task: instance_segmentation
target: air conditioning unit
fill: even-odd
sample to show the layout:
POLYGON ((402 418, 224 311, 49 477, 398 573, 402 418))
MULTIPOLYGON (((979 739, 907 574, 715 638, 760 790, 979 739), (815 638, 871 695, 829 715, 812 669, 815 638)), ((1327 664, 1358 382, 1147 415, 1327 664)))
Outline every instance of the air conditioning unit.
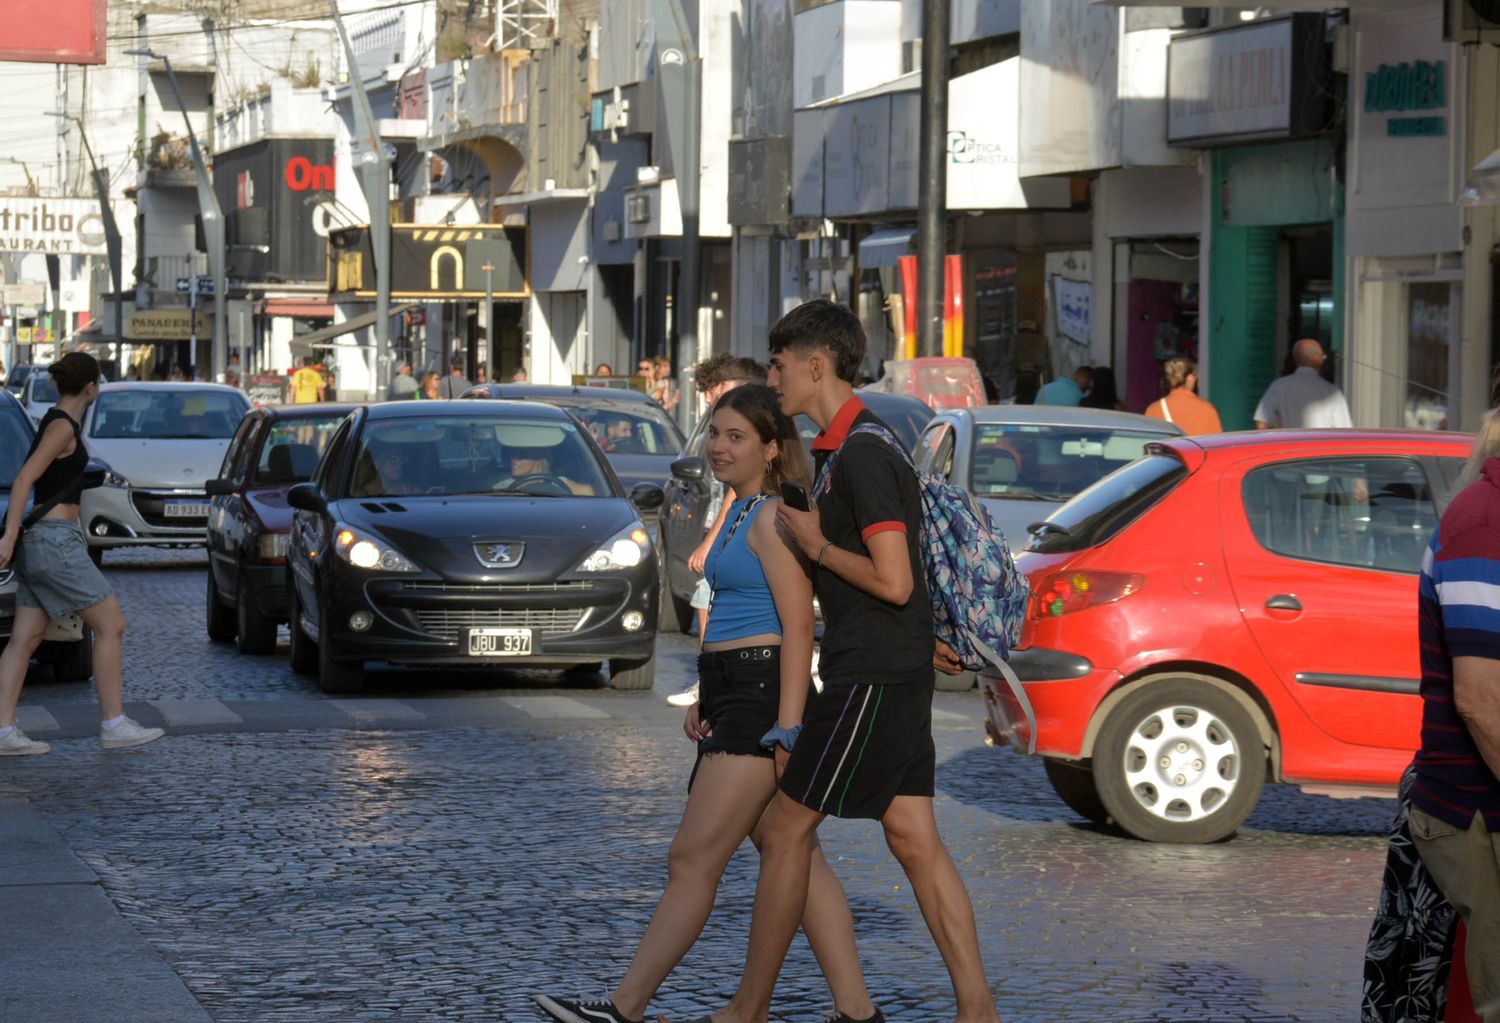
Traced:
POLYGON ((1444 13, 1444 37, 1447 41, 1459 43, 1489 43, 1500 44, 1500 0, 1445 0, 1444 13))

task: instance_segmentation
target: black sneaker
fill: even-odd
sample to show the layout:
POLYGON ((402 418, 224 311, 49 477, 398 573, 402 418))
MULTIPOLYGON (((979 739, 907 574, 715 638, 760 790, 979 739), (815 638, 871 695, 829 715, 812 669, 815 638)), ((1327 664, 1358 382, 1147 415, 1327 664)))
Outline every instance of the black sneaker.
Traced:
POLYGON ((844 1013, 836 1010, 829 1013, 823 1023, 887 1023, 880 1009, 876 1007, 873 1015, 865 1020, 856 1020, 844 1013))
POLYGON ((643 1023, 630 1019, 617 1009, 609 998, 587 1001, 555 998, 545 995, 536 995, 535 1002, 550 1016, 561 1023, 643 1023))

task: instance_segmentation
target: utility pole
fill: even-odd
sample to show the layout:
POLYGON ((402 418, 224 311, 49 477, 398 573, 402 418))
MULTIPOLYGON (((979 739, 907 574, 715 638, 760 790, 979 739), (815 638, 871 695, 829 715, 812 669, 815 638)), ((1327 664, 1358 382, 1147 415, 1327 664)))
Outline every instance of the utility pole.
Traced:
POLYGON ((923 0, 923 28, 920 106, 918 232, 918 289, 917 304, 918 354, 925 356, 944 355, 944 284, 946 228, 946 180, 950 20, 950 0, 923 0))
POLYGON ((369 210, 369 228, 376 273, 376 317, 374 325, 373 392, 377 401, 386 397, 390 357, 389 327, 390 313, 390 267, 391 239, 390 216, 390 162, 379 135, 378 124, 374 118, 357 58, 339 11, 337 0, 330 0, 332 16, 345 53, 354 118, 355 137, 364 147, 357 160, 357 169, 363 185, 369 210))
MULTIPOLYGON (((211 361, 211 379, 218 379, 225 371, 227 364, 227 292, 225 227, 222 213, 170 59, 149 49, 129 49, 126 54, 161 61, 165 67, 176 102, 184 118, 196 173, 197 192, 214 289, 214 316, 211 361)), ((192 291, 196 295, 196 280, 192 291)))
POLYGON ((50 112, 52 116, 77 123, 83 147, 88 159, 101 209, 101 215, 106 237, 107 256, 112 280, 115 329, 115 372, 124 379, 123 349, 122 238, 111 206, 109 174, 98 167, 82 121, 79 117, 67 112, 50 112))
MULTIPOLYGON (((488 363, 494 345, 493 316, 493 272, 497 267, 487 259, 481 268, 485 274, 485 303, 484 312, 485 348, 482 361, 488 363)), ((498 376, 500 372, 500 366, 498 361, 493 368, 493 378, 490 382, 498 382, 498 376)))

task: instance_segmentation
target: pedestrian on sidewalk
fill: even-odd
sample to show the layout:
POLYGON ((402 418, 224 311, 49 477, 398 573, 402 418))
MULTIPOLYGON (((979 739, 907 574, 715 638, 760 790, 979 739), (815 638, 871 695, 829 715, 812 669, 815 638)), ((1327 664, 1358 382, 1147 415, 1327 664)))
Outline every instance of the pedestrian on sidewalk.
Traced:
POLYGON ((1255 428, 1263 429, 1351 428, 1353 424, 1346 398, 1339 388, 1322 377, 1321 372, 1326 360, 1326 353, 1320 341, 1309 338, 1298 341, 1292 350, 1295 371, 1271 382, 1254 411, 1255 428))
POLYGON ((1195 361, 1185 356, 1175 356, 1163 362, 1162 371, 1169 391, 1164 397, 1148 406, 1144 412, 1147 416, 1175 424, 1188 436, 1222 433, 1222 425, 1218 412, 1211 403, 1197 395, 1198 378, 1195 361))
POLYGON ((96 360, 88 354, 74 351, 47 368, 60 396, 55 406, 44 415, 25 461, 14 480, 0 538, 0 570, 10 565, 17 575, 16 611, 11 638, 0 657, 0 755, 32 755, 49 753, 50 745, 29 739, 15 724, 16 709, 29 662, 43 638, 50 619, 76 613, 93 632, 93 674, 102 716, 100 739, 105 750, 139 746, 163 737, 162 729, 142 727, 124 714, 121 691, 122 645, 125 622, 108 582, 90 559, 80 523, 78 503, 88 457, 79 425, 88 406, 99 396, 100 369, 96 360), (28 496, 35 502, 30 513, 25 512, 28 496))
POLYGON ((418 381, 413 375, 413 368, 411 363, 403 360, 398 367, 389 390, 389 396, 391 400, 410 400, 418 397, 419 389, 418 381))
POLYGON ((777 506, 778 523, 813 564, 815 587, 825 621, 819 668, 825 687, 810 700, 776 793, 762 818, 760 871, 745 969, 729 1006, 705 1019, 714 1023, 762 1023, 805 901, 818 828, 826 816, 880 820, 889 847, 901 865, 950 974, 961 1023, 999 1023, 983 970, 972 906, 963 881, 937 830, 934 812, 935 752, 931 723, 935 638, 919 543, 923 522, 918 483, 909 465, 878 436, 849 433, 862 424, 884 425, 854 395, 853 382, 865 354, 866 338, 859 320, 849 309, 821 299, 805 303, 785 315, 770 333, 770 381, 787 416, 806 413, 822 430, 812 445, 820 474, 832 454, 839 455, 832 477, 814 488, 816 503, 810 512, 777 506))
POLYGON ((439 386, 439 396, 444 399, 453 399, 460 398, 474 386, 464 375, 466 363, 466 357, 461 354, 456 354, 450 360, 450 373, 441 379, 439 386))
MULTIPOLYGON (((795 426, 768 387, 751 384, 725 393, 714 406, 707 451, 716 476, 742 496, 733 503, 733 520, 708 557, 708 572, 714 586, 714 609, 699 664, 703 700, 690 709, 683 728, 699 744, 688 800, 669 854, 669 881, 626 976, 606 1000, 576 1001, 539 994, 536 1001, 553 1019, 566 1023, 627 1023, 643 1019, 649 1000, 695 942, 709 918, 724 869, 747 835, 758 841, 757 826, 795 743, 809 695, 814 626, 809 565, 780 532, 775 511, 782 482, 809 485, 807 460, 795 426)), ((792 930, 800 920, 833 993, 836 1021, 882 1020, 867 992, 854 941, 852 916, 837 880, 814 842, 809 850, 807 888, 793 915, 792 930)))
MULTIPOLYGON (((1486 458, 1478 478, 1455 496, 1439 522, 1424 559, 1419 590, 1422 716, 1421 745, 1416 755, 1409 824, 1414 846, 1436 885, 1466 924, 1465 966, 1475 1009, 1484 1023, 1500 1023, 1500 601, 1496 585, 1500 575, 1500 456, 1486 458)), ((1475 454, 1488 453, 1494 444, 1497 413, 1489 412, 1475 454)))

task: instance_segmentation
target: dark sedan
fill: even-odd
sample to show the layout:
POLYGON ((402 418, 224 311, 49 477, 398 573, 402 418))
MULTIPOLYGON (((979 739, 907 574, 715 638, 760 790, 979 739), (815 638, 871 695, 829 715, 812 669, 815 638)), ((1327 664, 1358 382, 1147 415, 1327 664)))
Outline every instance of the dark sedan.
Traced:
POLYGON ((206 627, 212 641, 237 641, 240 652, 266 655, 275 651, 278 625, 287 622, 285 584, 286 547, 293 514, 286 497, 291 486, 309 480, 331 435, 356 405, 318 404, 256 407, 243 418, 225 455, 218 477, 205 484, 210 503, 207 538, 209 569, 207 576, 206 627))
POLYGON ((628 490, 641 483, 663 485, 671 474, 671 465, 684 449, 684 438, 676 423, 655 400, 638 391, 622 388, 532 385, 528 384, 480 384, 464 394, 464 398, 494 398, 543 402, 566 410, 587 427, 606 454, 612 467, 628 490))
MULTIPOLYGON (((705 517, 710 504, 710 478, 706 458, 708 416, 703 417, 684 448, 683 457, 672 465, 672 477, 666 486, 666 499, 661 516, 660 541, 663 571, 662 629, 689 631, 693 617, 690 599, 699 577, 688 565, 688 558, 704 538, 709 523, 705 517)), ((935 413, 924 403, 914 397, 861 390, 857 395, 871 411, 889 425, 910 451, 922 429, 935 413)), ((805 416, 797 416, 797 426, 806 447, 817 434, 817 427, 805 416)))
POLYGON ((608 661, 614 688, 648 689, 653 681, 659 581, 654 546, 641 521, 641 511, 660 507, 661 488, 640 484, 628 496, 590 432, 559 408, 532 402, 425 401, 388 403, 357 409, 334 433, 311 481, 287 492, 294 514, 288 550, 288 597, 293 668, 316 672, 325 692, 360 690, 366 662, 437 666, 474 665, 597 670, 608 661))

